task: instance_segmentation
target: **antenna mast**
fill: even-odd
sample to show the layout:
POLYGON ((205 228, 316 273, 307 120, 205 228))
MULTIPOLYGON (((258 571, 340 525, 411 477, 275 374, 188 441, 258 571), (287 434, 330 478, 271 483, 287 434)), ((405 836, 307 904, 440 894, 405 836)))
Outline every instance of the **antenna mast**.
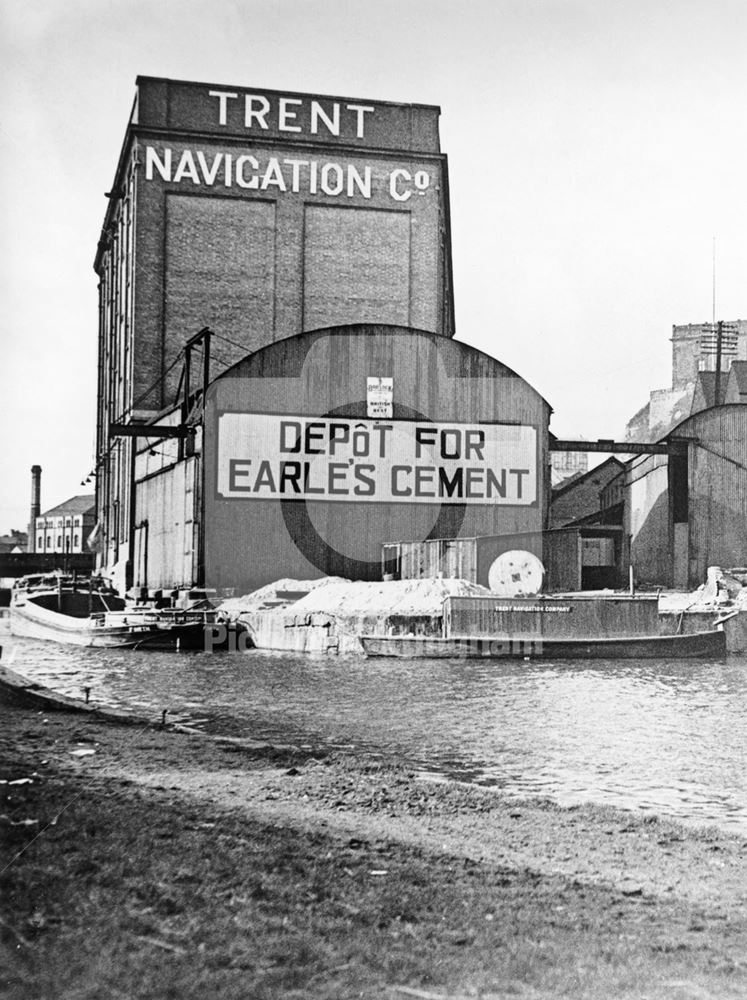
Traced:
POLYGON ((714 235, 713 239, 712 250, 712 323, 715 328, 716 321, 716 239, 714 235))

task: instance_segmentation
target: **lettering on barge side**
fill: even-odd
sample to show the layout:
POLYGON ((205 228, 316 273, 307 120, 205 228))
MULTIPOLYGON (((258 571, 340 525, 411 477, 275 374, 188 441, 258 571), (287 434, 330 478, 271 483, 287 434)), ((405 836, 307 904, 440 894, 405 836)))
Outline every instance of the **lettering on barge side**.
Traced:
POLYGON ((550 606, 548 607, 540 605, 519 606, 507 605, 495 605, 493 609, 496 612, 502 612, 541 613, 570 613, 573 609, 569 606, 550 606))

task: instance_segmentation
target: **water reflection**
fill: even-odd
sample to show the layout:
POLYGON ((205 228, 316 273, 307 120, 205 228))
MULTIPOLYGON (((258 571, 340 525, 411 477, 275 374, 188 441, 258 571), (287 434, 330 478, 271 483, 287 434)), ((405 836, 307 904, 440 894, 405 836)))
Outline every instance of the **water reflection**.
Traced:
POLYGON ((549 796, 567 804, 594 800, 722 826, 747 833, 747 801, 745 713, 747 706, 747 658, 732 657, 722 663, 631 661, 504 662, 367 660, 360 658, 314 658, 268 653, 173 653, 78 649, 22 640, 3 641, 16 669, 76 698, 89 686, 92 700, 159 717, 163 709, 212 732, 321 747, 350 746, 396 753, 423 770, 500 788, 511 793, 549 796))

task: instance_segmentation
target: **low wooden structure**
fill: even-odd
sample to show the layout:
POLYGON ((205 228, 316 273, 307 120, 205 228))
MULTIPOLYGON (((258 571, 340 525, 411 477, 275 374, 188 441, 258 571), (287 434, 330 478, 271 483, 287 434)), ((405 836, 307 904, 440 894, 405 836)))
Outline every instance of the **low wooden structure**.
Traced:
POLYGON ((622 570, 623 554, 623 537, 621 525, 578 525, 546 531, 535 531, 485 535, 480 537, 433 538, 420 541, 387 542, 382 548, 382 573, 401 579, 435 578, 439 576, 460 578, 489 587, 489 572, 494 561, 503 553, 516 550, 528 551, 540 559, 546 572, 543 589, 547 591, 576 591, 623 587, 628 583, 622 570))

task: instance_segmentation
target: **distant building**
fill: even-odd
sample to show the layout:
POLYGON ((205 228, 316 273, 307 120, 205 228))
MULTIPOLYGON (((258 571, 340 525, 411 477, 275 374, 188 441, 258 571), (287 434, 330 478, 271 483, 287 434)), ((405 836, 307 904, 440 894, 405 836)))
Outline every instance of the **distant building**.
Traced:
POLYGON ((95 499, 93 495, 82 495, 73 497, 35 518, 34 552, 39 553, 81 553, 87 551, 86 540, 93 529, 95 522, 95 499))
MULTIPOLYGON (((681 388, 696 381, 698 373, 704 371, 715 372, 718 349, 715 325, 711 323, 673 325, 672 344, 672 388, 681 388)), ((728 372, 735 360, 747 360, 747 319, 722 323, 721 366, 722 372, 728 372)))
POLYGON ((25 552, 27 544, 27 533, 17 530, 12 530, 8 535, 0 536, 0 554, 5 554, 25 552))
POLYGON ((625 441, 655 441, 666 435, 675 426, 692 414, 724 401, 731 368, 747 361, 747 319, 721 323, 721 344, 718 343, 717 326, 711 323, 676 325, 672 327, 672 379, 671 388, 652 390, 648 402, 626 424, 625 441), (721 377, 717 379, 716 371, 719 352, 721 377), (716 400, 716 386, 719 382, 718 400, 716 400))
POLYGON ((567 451, 569 452, 551 452, 551 484, 553 489, 572 478, 587 472, 588 468, 588 454, 584 452, 567 451))
POLYGON ((696 379, 691 406, 691 414, 698 412, 716 405, 724 404, 727 377, 722 373, 722 377, 718 380, 716 371, 699 371, 696 379))
POLYGON ((616 458, 611 457, 585 474, 576 476, 557 488, 553 488, 550 509, 550 527, 555 528, 569 525, 601 513, 604 490, 624 469, 623 463, 616 458))
POLYGON ((747 361, 740 360, 733 363, 729 373, 723 402, 728 403, 747 403, 747 361))
POLYGON ((649 400, 630 420, 626 426, 625 440, 633 442, 648 441, 656 441, 668 433, 671 428, 691 414, 695 387, 694 382, 682 387, 651 391, 649 400))

